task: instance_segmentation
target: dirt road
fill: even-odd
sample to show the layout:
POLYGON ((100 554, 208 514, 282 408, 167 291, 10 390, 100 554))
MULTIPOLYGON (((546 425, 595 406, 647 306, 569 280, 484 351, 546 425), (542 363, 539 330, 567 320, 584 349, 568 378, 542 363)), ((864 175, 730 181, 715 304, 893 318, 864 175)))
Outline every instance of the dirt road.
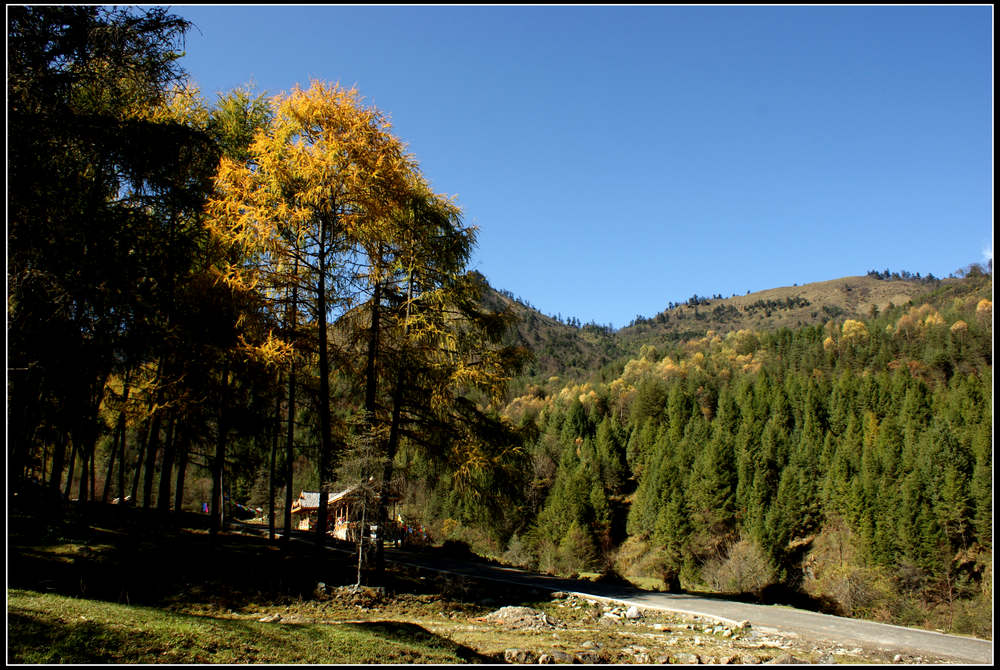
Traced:
POLYGON ((906 654, 939 657, 965 663, 993 664, 993 645, 990 641, 823 614, 781 606, 750 604, 697 595, 650 592, 631 587, 557 578, 479 562, 425 556, 418 553, 389 550, 387 559, 424 568, 507 582, 555 591, 562 591, 600 600, 610 600, 643 608, 664 610, 719 619, 725 622, 748 622, 757 630, 795 636, 803 639, 893 651, 906 654))

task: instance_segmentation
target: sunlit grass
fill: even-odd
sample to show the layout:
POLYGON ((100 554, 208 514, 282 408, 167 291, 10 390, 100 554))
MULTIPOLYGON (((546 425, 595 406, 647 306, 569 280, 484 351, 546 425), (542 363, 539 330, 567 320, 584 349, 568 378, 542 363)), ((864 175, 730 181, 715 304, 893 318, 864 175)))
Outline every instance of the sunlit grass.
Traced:
POLYGON ((641 589, 652 591, 661 591, 665 589, 665 583, 662 578, 648 577, 634 576, 627 579, 636 586, 641 589))
POLYGON ((414 624, 393 621, 341 624, 286 624, 193 616, 147 607, 131 606, 14 589, 8 591, 8 663, 377 663, 460 663, 478 660, 469 651, 414 624))

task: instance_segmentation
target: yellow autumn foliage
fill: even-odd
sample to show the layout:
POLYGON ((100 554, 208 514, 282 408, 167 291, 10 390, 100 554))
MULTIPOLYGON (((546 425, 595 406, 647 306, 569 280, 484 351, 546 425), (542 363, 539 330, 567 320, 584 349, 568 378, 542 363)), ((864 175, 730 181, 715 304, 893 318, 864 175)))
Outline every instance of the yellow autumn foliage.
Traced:
POLYGON ((860 341, 868 338, 869 334, 867 328, 863 322, 851 319, 847 319, 843 324, 842 329, 842 337, 845 342, 851 342, 860 341))

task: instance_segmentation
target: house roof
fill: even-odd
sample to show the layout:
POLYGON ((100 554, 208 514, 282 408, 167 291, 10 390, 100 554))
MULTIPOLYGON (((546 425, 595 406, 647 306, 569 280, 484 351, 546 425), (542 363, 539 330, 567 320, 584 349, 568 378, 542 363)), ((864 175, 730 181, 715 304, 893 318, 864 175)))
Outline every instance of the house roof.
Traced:
POLYGON ((318 509, 319 505, 319 499, 320 493, 316 492, 302 491, 297 502, 300 509, 318 509))
POLYGON ((358 487, 354 486, 351 486, 331 496, 330 502, 334 502, 343 498, 347 496, 354 491, 358 487))
MULTIPOLYGON (((299 498, 293 505, 293 511, 308 510, 316 510, 319 506, 320 493, 311 491, 302 491, 299 498)), ((345 489, 330 496, 328 503, 332 503, 350 496, 357 488, 356 484, 345 489)), ((398 500, 398 496, 390 495, 389 500, 398 500)))

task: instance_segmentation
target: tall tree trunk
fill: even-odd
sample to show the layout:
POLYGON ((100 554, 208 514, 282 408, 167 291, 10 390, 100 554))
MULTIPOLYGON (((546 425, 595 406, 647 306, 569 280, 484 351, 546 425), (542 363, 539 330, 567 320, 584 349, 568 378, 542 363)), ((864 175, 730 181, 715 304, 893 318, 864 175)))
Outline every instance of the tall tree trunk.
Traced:
POLYGON ((81 416, 78 421, 75 429, 79 434, 80 439, 79 452, 81 456, 81 470, 79 499, 81 503, 86 503, 96 499, 96 450, 98 433, 96 421, 99 411, 101 398, 103 397, 108 374, 100 371, 93 379, 86 395, 81 416))
MULTIPOLYGON (((391 419, 387 447, 377 505, 377 514, 375 558, 376 579, 379 584, 384 583, 385 565, 384 548, 385 528, 388 523, 388 501, 391 494, 391 479, 393 474, 394 460, 399 445, 402 401, 404 396, 405 368, 405 354, 403 360, 397 364, 395 384, 393 390, 391 419)), ((411 272, 408 278, 407 297, 403 326, 403 343, 406 347, 409 328, 410 308, 413 296, 413 277, 411 272)))
POLYGON ((319 336, 319 385, 318 408, 321 444, 319 464, 320 491, 316 533, 316 546, 321 549, 325 547, 330 487, 330 474, 332 454, 331 414, 330 405, 328 344, 327 337, 327 263, 328 248, 327 243, 328 221, 323 216, 320 228, 319 255, 319 276, 317 296, 317 312, 319 336))
MULTIPOLYGON (((292 359, 289 370, 287 413, 287 426, 285 464, 285 492, 283 545, 287 548, 290 544, 292 530, 293 479, 294 443, 296 412, 296 369, 294 357, 292 359)), ((297 311, 298 289, 297 283, 293 283, 289 323, 289 327, 294 330, 297 324, 297 311)), ((296 254, 294 268, 295 282, 297 282, 298 268, 298 258, 296 254)))
MULTIPOLYGON (((276 462, 279 443, 281 414, 281 399, 280 394, 276 394, 272 441, 269 463, 269 477, 268 484, 269 488, 268 503, 268 531, 269 541, 274 542, 276 535, 275 508, 276 483, 276 462)), ((281 385, 280 372, 277 386, 280 390, 281 385)))
POLYGON ((65 463, 65 459, 67 440, 67 435, 62 431, 53 446, 52 468, 50 475, 50 485, 52 489, 59 491, 61 487, 61 480, 65 463))
POLYGON ((174 510, 176 514, 183 510, 183 502, 185 479, 187 465, 190 446, 190 438, 186 430, 182 430, 181 433, 180 447, 178 451, 178 459, 174 500, 174 510))
POLYGON ((92 455, 92 450, 87 449, 86 439, 81 434, 80 446, 78 451, 80 460, 80 470, 78 490, 78 499, 80 503, 87 503, 89 494, 88 482, 89 476, 89 465, 92 455))
POLYGON ((105 469, 104 485, 101 499, 103 503, 107 503, 109 499, 111 488, 111 483, 114 477, 114 464, 117 456, 120 439, 120 425, 116 425, 116 427, 110 448, 105 469))
MULTIPOLYGON (((137 448, 137 454, 135 470, 131 490, 131 503, 134 505, 138 503, 138 485, 142 475, 144 458, 148 458, 151 442, 158 440, 160 412, 159 406, 162 401, 162 389, 160 382, 162 375, 163 363, 162 358, 157 363, 157 369, 154 381, 155 394, 149 397, 147 407, 147 415, 144 424, 144 438, 137 448)), ((148 494, 150 487, 148 483, 146 489, 148 494)), ((144 507, 148 507, 148 496, 144 507)), ((146 469, 151 466, 147 462, 146 469)))
POLYGON ((166 440, 164 444, 164 448, 157 499, 157 507, 158 511, 165 513, 169 512, 170 506, 170 487, 175 450, 176 428, 177 420, 176 416, 172 416, 168 427, 166 440))
POLYGON ((404 377, 402 369, 397 374, 396 383, 393 392, 393 402, 389 433, 380 489, 377 504, 377 515, 375 557, 375 566, 377 583, 381 584, 384 579, 385 568, 384 551, 385 529, 389 521, 388 516, 388 501, 391 494, 391 479, 393 475, 393 464, 399 443, 400 425, 404 377))
POLYGON ((91 481, 91 467, 94 457, 94 446, 86 443, 82 450, 79 492, 79 502, 84 503, 89 502, 91 489, 89 485, 91 481))
POLYGON ((74 476, 75 464, 78 450, 75 438, 72 442, 72 449, 69 463, 69 467, 66 482, 64 497, 68 500, 70 499, 71 489, 73 477, 74 476))
POLYGON ((146 444, 149 438, 152 421, 152 417, 148 417, 144 423, 143 437, 137 445, 135 463, 130 493, 128 497, 130 504, 135 505, 137 501, 139 487, 139 483, 141 478, 143 461, 146 451, 146 444))
POLYGON ((360 586, 362 581, 363 550, 365 539, 365 534, 364 530, 367 523, 367 505, 363 497, 361 502, 362 510, 358 535, 358 550, 357 577, 356 586, 360 586))
MULTIPOLYGON (((130 500, 133 505, 137 503, 138 491, 139 483, 142 473, 143 460, 148 448, 148 444, 151 437, 153 422, 153 412, 155 404, 160 401, 150 397, 147 404, 147 415, 143 425, 142 433, 143 437, 137 445, 137 452, 132 484, 131 487, 130 500)), ((159 371, 156 378, 158 386, 159 376, 159 371)))
POLYGON ((124 415, 125 410, 123 408, 123 414, 120 418, 121 426, 121 434, 119 448, 119 460, 118 489, 119 505, 125 505, 126 469, 126 462, 127 444, 128 428, 126 418, 124 415))
POLYGON ((210 543, 213 548, 217 546, 217 537, 223 526, 224 506, 223 479, 225 460, 226 439, 228 428, 226 419, 230 371, 230 362, 227 355, 222 376, 222 388, 217 425, 216 445, 215 454, 212 464, 212 483, 210 543))
POLYGON ((376 418, 377 378, 377 355, 379 343, 381 290, 381 279, 374 284, 371 305, 371 314, 366 367, 365 400, 365 409, 370 429, 375 428, 376 418))
POLYGON ((90 447, 90 500, 95 503, 97 499, 96 474, 96 435, 94 441, 90 447))
POLYGON ((124 444, 126 437, 126 412, 125 405, 128 399, 129 391, 129 383, 128 376, 126 376, 123 393, 123 405, 117 421, 114 436, 106 470, 105 482, 102 501, 107 503, 110 497, 111 483, 114 476, 114 463, 117 458, 119 464, 118 481, 118 487, 120 502, 123 502, 124 493, 125 469, 125 453, 124 444))
MULTIPOLYGON (((149 509, 151 505, 152 495, 152 491, 154 483, 156 460, 159 444, 163 410, 157 409, 152 421, 149 438, 146 445, 145 468, 143 480, 143 500, 142 505, 143 509, 149 509)), ((157 406, 160 406, 161 395, 158 392, 157 406)))

